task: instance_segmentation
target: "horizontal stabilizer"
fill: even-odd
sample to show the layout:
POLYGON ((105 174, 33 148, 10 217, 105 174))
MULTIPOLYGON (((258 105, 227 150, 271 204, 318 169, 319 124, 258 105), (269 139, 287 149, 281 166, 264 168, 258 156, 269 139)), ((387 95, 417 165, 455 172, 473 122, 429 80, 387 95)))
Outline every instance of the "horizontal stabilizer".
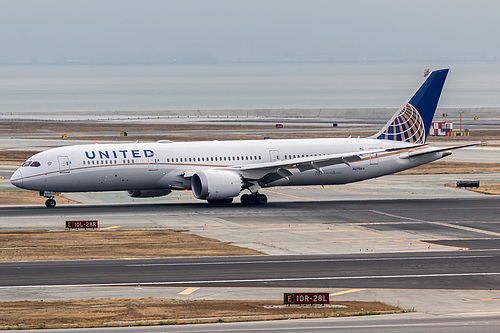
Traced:
POLYGON ((434 153, 447 151, 468 147, 482 145, 482 143, 471 143, 473 144, 468 144, 464 145, 449 147, 442 148, 438 148, 431 150, 421 151, 409 152, 407 158, 421 156, 434 153))

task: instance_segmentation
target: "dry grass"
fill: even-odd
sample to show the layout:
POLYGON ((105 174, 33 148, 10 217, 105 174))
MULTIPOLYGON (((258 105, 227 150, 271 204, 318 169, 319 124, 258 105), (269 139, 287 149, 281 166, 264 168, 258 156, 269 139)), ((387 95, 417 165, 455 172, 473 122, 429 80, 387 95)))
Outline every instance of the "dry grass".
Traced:
MULTIPOLYGON (((34 204, 44 205, 47 198, 41 197, 38 192, 33 191, 16 190, 12 191, 0 191, 0 205, 36 205, 34 204)), ((57 196, 57 204, 79 204, 79 202, 68 199, 62 196, 57 196)))
POLYGON ((0 303, 0 329, 66 328, 87 327, 98 327, 160 325, 166 325, 196 323, 291 319, 383 314, 405 312, 405 310, 379 302, 359 302, 355 301, 335 302, 330 302, 330 306, 320 307, 284 307, 280 301, 239 301, 154 299, 150 297, 145 299, 112 299, 61 301, 42 301, 4 302, 0 303))
POLYGON ((176 231, 164 229, 158 230, 104 230, 86 231, 82 230, 62 231, 33 230, 27 231, 0 231, 0 261, 64 260, 89 259, 142 258, 163 257, 213 256, 259 255, 263 253, 250 249, 237 247, 225 242, 176 231))
POLYGON ((10 150, 8 151, 1 151, 0 154, 0 164, 7 165, 20 165, 30 157, 35 154, 39 152, 38 151, 34 151, 10 150))
MULTIPOLYGON (((347 137, 350 135, 358 137, 365 137, 374 133, 370 132, 354 132, 319 130, 312 130, 296 132, 282 132, 271 130, 269 132, 259 133, 247 132, 249 133, 231 133, 223 132, 219 134, 200 134, 198 131, 191 134, 182 133, 182 134, 175 133, 161 134, 146 134, 130 135, 126 137, 118 136, 88 135, 74 135, 68 136, 69 139, 76 140, 109 141, 151 141, 168 140, 176 142, 203 141, 207 141, 216 140, 220 141, 237 140, 261 140, 267 137, 271 139, 294 139, 317 138, 332 138, 347 137)), ((58 139, 61 137, 43 137, 43 139, 58 139)))
POLYGON ((450 174, 459 173, 463 174, 478 173, 496 173, 500 172, 500 163, 481 163, 459 162, 448 162, 437 161, 426 164, 407 170, 397 173, 401 175, 418 174, 450 174))

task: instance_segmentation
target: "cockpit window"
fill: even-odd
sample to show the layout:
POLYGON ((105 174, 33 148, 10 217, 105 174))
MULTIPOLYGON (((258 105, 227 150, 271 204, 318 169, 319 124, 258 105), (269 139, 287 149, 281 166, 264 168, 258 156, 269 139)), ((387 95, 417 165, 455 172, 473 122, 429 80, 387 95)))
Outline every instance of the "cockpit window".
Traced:
POLYGON ((30 166, 33 167, 39 167, 40 166, 40 162, 36 161, 33 161, 30 166))
POLYGON ((22 167, 26 167, 31 166, 29 165, 33 162, 31 161, 27 161, 23 163, 22 167))

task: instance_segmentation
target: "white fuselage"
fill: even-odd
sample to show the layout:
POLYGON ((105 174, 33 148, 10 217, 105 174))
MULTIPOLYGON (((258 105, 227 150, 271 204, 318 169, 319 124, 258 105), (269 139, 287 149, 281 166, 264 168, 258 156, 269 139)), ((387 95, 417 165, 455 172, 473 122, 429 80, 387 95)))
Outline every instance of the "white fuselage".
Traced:
POLYGON ((395 151, 367 154, 359 161, 328 166, 319 171, 314 169, 301 172, 292 166, 287 169, 294 175, 266 183, 262 183, 260 187, 281 186, 343 184, 382 176, 417 166, 444 157, 441 152, 431 153, 416 157, 408 158, 408 151, 435 149, 428 146, 415 147, 415 145, 404 142, 374 139, 329 139, 256 140, 244 141, 166 142, 127 143, 82 145, 55 148, 36 154, 28 162, 35 162, 19 168, 11 178, 13 184, 22 188, 40 191, 67 192, 113 191, 122 190, 158 190, 165 189, 178 190, 191 189, 191 180, 189 176, 198 171, 210 169, 223 169, 232 170, 241 166, 312 156, 335 154, 357 151, 368 153, 372 150, 392 148, 403 148, 395 151))

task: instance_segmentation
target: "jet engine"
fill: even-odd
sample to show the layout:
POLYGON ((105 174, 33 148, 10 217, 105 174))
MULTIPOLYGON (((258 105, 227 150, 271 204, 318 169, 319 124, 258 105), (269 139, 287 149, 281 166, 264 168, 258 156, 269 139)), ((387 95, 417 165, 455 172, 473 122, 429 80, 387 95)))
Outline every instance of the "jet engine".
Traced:
POLYGON ((237 173, 232 171, 212 169, 201 171, 194 173, 191 180, 191 186, 193 194, 197 199, 216 200, 229 199, 238 196, 242 188, 242 181, 241 176, 237 173))
POLYGON ((162 189, 160 190, 130 190, 126 191, 127 195, 130 197, 135 197, 133 198, 140 197, 156 197, 165 196, 171 193, 171 190, 167 189, 162 189))

